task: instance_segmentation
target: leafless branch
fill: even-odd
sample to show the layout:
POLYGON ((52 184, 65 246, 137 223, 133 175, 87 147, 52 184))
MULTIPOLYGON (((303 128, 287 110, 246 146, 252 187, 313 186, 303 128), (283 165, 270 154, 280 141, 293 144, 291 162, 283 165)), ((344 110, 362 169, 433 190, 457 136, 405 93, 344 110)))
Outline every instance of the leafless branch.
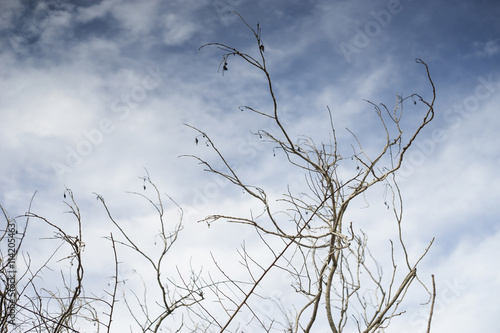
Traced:
MULTIPOLYGON (((395 108, 391 111, 386 105, 368 102, 374 109, 385 136, 385 142, 377 153, 368 153, 357 135, 348 129, 356 142, 350 155, 343 155, 339 147, 331 109, 327 107, 331 130, 328 144, 315 142, 311 137, 303 136, 294 139, 281 121, 273 86, 266 64, 260 26, 254 29, 239 14, 235 13, 253 34, 257 44, 258 56, 253 56, 225 44, 211 43, 203 45, 200 49, 211 46, 223 51, 222 60, 219 66, 224 71, 229 70, 228 63, 230 57, 239 58, 255 68, 265 76, 272 107, 270 111, 262 111, 246 105, 239 108, 250 111, 257 116, 272 119, 279 130, 275 133, 262 129, 254 133, 265 142, 270 142, 284 152, 288 162, 306 174, 307 191, 295 194, 288 188, 281 201, 290 205, 285 211, 277 209, 277 205, 269 200, 265 190, 251 184, 252 180, 244 180, 228 162, 224 154, 206 132, 187 124, 206 140, 207 146, 213 150, 224 165, 224 169, 214 168, 210 162, 193 155, 208 171, 226 179, 241 189, 262 205, 262 213, 256 216, 234 216, 222 214, 209 215, 201 221, 211 224, 220 220, 252 227, 267 247, 274 260, 263 268, 262 264, 252 259, 246 247, 240 252, 252 286, 243 296, 242 301, 235 301, 227 293, 224 298, 230 303, 239 305, 234 311, 228 312, 229 317, 220 332, 227 330, 244 305, 252 311, 248 301, 266 275, 273 269, 280 269, 288 273, 296 280, 295 289, 307 298, 303 307, 297 312, 293 327, 294 332, 304 331, 309 333, 321 314, 319 306, 324 305, 324 315, 331 331, 337 333, 346 328, 348 318, 353 317, 360 332, 373 332, 388 325, 393 318, 402 314, 398 309, 413 281, 417 279, 427 292, 429 291, 417 276, 417 266, 428 251, 432 241, 419 258, 412 263, 403 235, 403 201, 396 177, 406 154, 418 136, 434 117, 435 88, 427 64, 420 59, 415 61, 424 67, 432 90, 430 102, 417 93, 407 97, 397 96, 395 108), (400 249, 405 260, 406 271, 403 278, 398 278, 402 271, 398 270, 393 242, 389 239, 391 245, 392 273, 387 281, 378 260, 369 249, 365 232, 355 233, 352 222, 345 222, 345 215, 352 202, 379 183, 385 184, 393 193, 392 203, 400 249), (423 106, 423 116, 412 132, 404 131, 401 124, 405 103, 408 99, 423 106), (280 250, 270 247, 260 233, 283 240, 284 245, 280 250), (355 168, 349 177, 339 173, 339 168, 353 164, 355 168), (263 270, 257 278, 251 267, 263 270), (302 319, 306 314, 310 317, 302 325, 302 319), (284 266, 277 263, 280 259, 288 264, 284 266)), ((219 287, 217 293, 225 293, 219 287)))

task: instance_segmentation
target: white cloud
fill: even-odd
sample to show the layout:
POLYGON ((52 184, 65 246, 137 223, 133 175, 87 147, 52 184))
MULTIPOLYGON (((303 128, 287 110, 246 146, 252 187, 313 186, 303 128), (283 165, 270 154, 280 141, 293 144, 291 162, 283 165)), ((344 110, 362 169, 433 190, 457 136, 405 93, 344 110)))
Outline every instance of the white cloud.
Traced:
POLYGON ((74 18, 80 22, 86 23, 91 21, 97 18, 101 18, 107 14, 111 11, 113 7, 117 5, 117 1, 101 1, 100 3, 87 7, 77 7, 77 14, 74 18))
POLYGON ((198 28, 194 23, 190 21, 175 14, 166 14, 162 19, 162 26, 164 27, 163 36, 163 40, 166 45, 178 45, 184 43, 189 40, 194 33, 197 32, 198 28))
POLYGON ((496 39, 494 40, 490 40, 486 42, 474 42, 473 46, 474 46, 475 51, 474 51, 473 55, 479 58, 492 57, 500 53, 500 39, 496 39))
MULTIPOLYGON (((19 55, 10 49, 0 51, 5 79, 0 82, 0 103, 1 203, 16 213, 24 211, 34 190, 41 190, 35 201, 37 211, 57 219, 65 208, 53 202, 60 202, 64 185, 71 187, 77 195, 87 219, 89 258, 95 260, 99 249, 90 250, 94 237, 99 238, 107 230, 91 193, 95 191, 107 197, 128 227, 155 218, 139 209, 136 201, 124 198, 125 190, 141 190, 144 165, 161 189, 193 212, 189 216, 179 253, 194 255, 210 247, 221 254, 221 260, 235 260, 232 251, 240 238, 247 237, 249 246, 256 246, 249 229, 243 230, 218 224, 210 229, 194 221, 211 213, 227 212, 248 215, 251 207, 255 212, 259 209, 237 189, 202 170, 195 160, 177 157, 182 154, 198 154, 218 166, 223 165, 200 136, 198 146, 194 142, 196 132, 182 125, 185 121, 207 132, 229 160, 239 163, 242 177, 269 190, 272 201, 286 191, 286 183, 299 192, 303 183, 303 174, 283 163, 285 158, 279 149, 273 157, 273 146, 262 143, 248 132, 262 127, 278 130, 249 112, 238 112, 238 105, 249 105, 265 112, 272 110, 264 77, 252 67, 232 59, 223 78, 217 69, 221 54, 217 49, 198 51, 193 43, 201 34, 206 41, 234 43, 256 55, 251 34, 241 21, 227 26, 220 22, 212 2, 163 4, 159 1, 127 2, 109 0, 90 6, 55 12, 37 36, 24 46, 27 52, 19 55), (56 176, 51 163, 65 161, 68 147, 74 150, 85 137, 84 133, 96 129, 103 118, 110 118, 116 128, 102 138, 62 182, 56 176), (157 88, 140 95, 147 68, 157 66, 166 73, 157 88), (135 91, 140 99, 123 119, 112 109, 113 101, 126 98, 135 91), (83 24, 90 24, 84 32, 77 29, 83 24)), ((475 89, 466 68, 443 48, 435 49, 415 37, 413 17, 426 17, 426 24, 417 26, 443 43, 450 39, 439 29, 440 25, 415 4, 412 11, 402 11, 363 53, 355 64, 347 64, 339 51, 339 42, 353 36, 352 24, 370 18, 370 9, 350 1, 326 2, 304 11, 293 11, 299 4, 273 8, 268 14, 265 3, 258 6, 247 0, 239 6, 251 13, 250 26, 262 21, 268 68, 273 76, 283 122, 295 134, 305 134, 327 143, 330 130, 326 106, 331 106, 338 137, 346 147, 354 141, 344 127, 352 128, 369 150, 380 137, 377 117, 363 98, 393 106, 395 94, 413 86, 423 87, 421 68, 404 70, 415 55, 396 47, 404 42, 390 39, 398 32, 407 36, 417 49, 428 50, 435 61, 430 63, 441 105, 450 105, 465 98, 457 93, 475 89)), ((491 254, 498 252, 498 232, 495 228, 500 185, 497 181, 498 94, 497 90, 455 128, 442 117, 445 110, 436 110, 436 119, 422 135, 423 142, 431 137, 433 129, 442 129, 448 136, 401 182, 406 205, 405 233, 413 251, 421 251, 433 235, 437 236, 434 248, 422 263, 425 273, 434 271, 442 289, 455 275, 468 287, 435 318, 436 331, 456 318, 463 319, 455 332, 466 332, 475 321, 465 322, 470 311, 460 305, 474 301, 475 317, 492 310, 496 303, 488 297, 488 286, 498 288, 498 270, 491 263, 491 254)), ((379 228, 392 225, 383 202, 383 187, 367 196, 371 209, 356 209, 367 204, 362 199, 349 216, 357 225, 372 232, 373 249, 382 249, 390 232, 379 228)), ((499 41, 491 38, 475 45, 476 56, 493 57, 499 53, 499 41)), ((498 73, 499 68, 477 64, 475 77, 498 73)), ((492 323, 484 319, 482 331, 491 331, 492 323)), ((371 6, 377 10, 388 4, 385 0, 371 6)), ((148 225, 148 232, 154 232, 154 226, 148 225)), ((412 121, 415 113, 404 120, 412 121)))

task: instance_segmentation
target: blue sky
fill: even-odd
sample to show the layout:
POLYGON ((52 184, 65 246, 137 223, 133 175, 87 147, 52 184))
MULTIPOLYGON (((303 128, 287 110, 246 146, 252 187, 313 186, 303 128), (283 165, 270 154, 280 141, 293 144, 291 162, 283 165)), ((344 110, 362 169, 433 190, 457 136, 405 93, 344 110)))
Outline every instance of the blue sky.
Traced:
MULTIPOLYGON (((323 141, 328 139, 327 105, 331 108, 343 145, 353 143, 347 128, 360 135, 368 147, 376 143, 379 127, 371 107, 362 99, 393 106, 397 94, 431 96, 423 67, 413 61, 421 57, 428 65, 437 90, 436 116, 408 156, 401 183, 404 191, 407 231, 414 239, 417 252, 435 235, 436 241, 421 270, 435 275, 442 292, 441 307, 434 320, 436 332, 492 331, 497 325, 500 271, 492 260, 500 252, 498 150, 500 118, 500 4, 495 1, 346 0, 320 1, 261 1, 239 0, 191 1, 64 1, 2 1, 0 5, 0 203, 13 215, 22 214, 36 190, 35 211, 59 219, 65 186, 72 189, 89 221, 88 256, 97 255, 89 245, 111 230, 92 192, 102 194, 125 223, 141 223, 144 214, 126 191, 141 191, 145 166, 156 184, 186 210, 184 256, 202 262, 208 248, 222 253, 237 246, 244 237, 233 227, 208 228, 194 222, 211 213, 240 212, 253 205, 239 191, 202 170, 195 160, 180 155, 198 154, 218 165, 215 154, 202 144, 195 145, 196 132, 182 124, 187 123, 206 131, 246 178, 279 195, 301 174, 287 165, 277 164, 272 148, 256 140, 249 132, 273 126, 252 114, 240 112, 237 106, 248 105, 263 109, 271 107, 262 74, 233 58, 223 76, 217 70, 222 55, 217 49, 197 49, 208 42, 221 42, 248 52, 256 52, 252 35, 236 15, 225 14, 227 10, 237 10, 253 28, 259 22, 269 67, 284 120, 293 135, 306 134, 323 141), (224 244, 217 237, 228 239, 224 244)), ((403 325, 395 321, 394 332, 422 332, 418 325, 403 325)), ((376 216, 382 189, 371 197, 376 216)), ((353 213, 358 220, 368 219, 365 210, 353 213)), ((367 224, 377 238, 382 231, 367 224)))

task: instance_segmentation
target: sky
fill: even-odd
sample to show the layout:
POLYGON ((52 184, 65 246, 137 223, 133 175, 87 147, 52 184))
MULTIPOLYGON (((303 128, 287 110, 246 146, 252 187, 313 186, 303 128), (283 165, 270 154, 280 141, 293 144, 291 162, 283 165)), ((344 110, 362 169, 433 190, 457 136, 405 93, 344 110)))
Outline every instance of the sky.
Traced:
MULTIPOLYGON (((191 125, 205 132, 246 180, 267 189, 274 200, 286 191, 286 184, 297 184, 303 173, 273 154, 273 148, 250 133, 262 128, 276 130, 271 122, 249 112, 240 112, 241 104, 268 110, 272 107, 263 73, 237 59, 229 58, 227 71, 218 70, 223 53, 215 48, 198 48, 207 43, 220 42, 256 55, 256 44, 251 32, 231 10, 238 11, 251 27, 261 27, 267 65, 274 85, 283 122, 294 136, 307 135, 321 141, 329 141, 328 106, 332 111, 339 141, 347 147, 354 142, 349 130, 356 133, 370 151, 383 135, 372 106, 365 101, 394 106, 397 94, 407 96, 415 92, 429 99, 432 92, 423 66, 414 62, 418 57, 428 64, 436 89, 435 117, 409 152, 400 179, 405 205, 405 228, 412 253, 420 253, 434 236, 434 244, 420 267, 423 276, 435 275, 438 293, 433 326, 436 332, 491 332, 497 327, 500 270, 493 260, 500 252, 500 182, 497 171, 500 160, 499 140, 500 70, 500 3, 496 1, 363 0, 283 1, 238 0, 176 1, 64 0, 0 1, 0 204, 13 216, 24 214, 35 191, 32 211, 74 228, 62 198, 66 187, 72 190, 83 215, 90 281, 99 284, 97 271, 109 269, 100 259, 104 254, 112 255, 110 243, 102 238, 116 232, 94 193, 101 194, 120 223, 147 242, 155 231, 155 211, 141 198, 126 191, 153 195, 151 185, 143 190, 146 171, 160 190, 170 220, 179 219, 178 207, 168 199, 168 195, 183 209, 183 229, 176 254, 180 267, 203 265, 209 270, 210 253, 229 266, 243 240, 263 259, 266 255, 252 230, 222 223, 210 227, 197 221, 208 215, 245 213, 255 204, 234 187, 204 170, 191 155, 201 156, 220 168, 221 162, 191 125)), ((385 220, 382 187, 374 190, 367 208, 354 206, 353 216, 364 229, 371 232, 377 249, 388 232, 377 226, 377 218, 385 220)), ((48 254, 54 245, 40 236, 52 233, 39 222, 31 222, 26 251, 48 254)), ((423 332, 418 310, 406 320, 396 320, 388 332, 423 332)), ((135 266, 123 267, 123 275, 131 274, 135 266)), ((408 126, 417 117, 409 115, 408 126)))

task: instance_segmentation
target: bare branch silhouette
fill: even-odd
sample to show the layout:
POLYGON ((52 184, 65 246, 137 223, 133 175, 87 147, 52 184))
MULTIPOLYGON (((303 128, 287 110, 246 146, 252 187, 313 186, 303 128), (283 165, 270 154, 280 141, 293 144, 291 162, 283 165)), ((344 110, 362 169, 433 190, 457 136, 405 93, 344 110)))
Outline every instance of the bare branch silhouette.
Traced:
MULTIPOLYGON (((258 110, 250 106, 241 106, 241 110, 251 111, 258 117, 271 118, 278 130, 275 134, 267 130, 260 130, 255 133, 263 142, 270 142, 284 152, 287 162, 298 168, 299 174, 304 172, 308 190, 295 195, 288 187, 281 201, 289 205, 285 212, 274 202, 270 202, 266 191, 241 177, 207 133, 192 125, 186 124, 204 138, 223 164, 224 168, 215 168, 207 160, 191 155, 203 165, 207 171, 224 178, 259 202, 262 207, 262 213, 256 216, 234 216, 222 214, 208 215, 203 221, 209 225, 220 220, 252 227, 268 248, 273 258, 268 265, 262 263, 263 259, 251 264, 261 271, 260 275, 254 273, 248 260, 242 261, 249 275, 249 282, 240 282, 236 289, 242 296, 231 296, 235 291, 224 290, 225 285, 218 287, 215 293, 228 317, 220 331, 232 331, 236 328, 230 325, 245 307, 249 309, 260 326, 268 330, 275 324, 275 320, 266 323, 264 317, 257 317, 248 302, 252 296, 257 297, 257 289, 261 282, 272 269, 282 270, 295 279, 294 290, 305 297, 304 305, 296 311, 294 320, 283 326, 294 332, 310 332, 321 316, 327 322, 331 332, 342 332, 350 319, 360 332, 374 332, 389 325, 392 319, 402 314, 398 310, 411 284, 416 280, 422 285, 424 291, 432 295, 418 277, 417 266, 428 251, 433 239, 418 259, 412 259, 407 250, 403 234, 403 201, 396 176, 403 163, 406 154, 418 136, 434 117, 435 88, 427 64, 418 58, 416 62, 424 67, 431 90, 430 102, 417 93, 405 97, 397 95, 396 104, 392 110, 368 101, 373 108, 385 134, 385 142, 375 154, 370 154, 364 149, 359 137, 350 130, 356 144, 351 146, 352 152, 348 155, 339 148, 331 109, 327 107, 331 129, 330 142, 318 144, 309 136, 294 138, 281 121, 276 97, 266 63, 260 25, 255 30, 239 14, 235 13, 252 32, 257 45, 258 58, 225 44, 213 43, 203 45, 200 49, 211 46, 223 51, 222 60, 219 67, 229 71, 228 61, 232 57, 239 58, 255 68, 265 76, 272 107, 269 111, 258 110), (392 205, 395 218, 399 245, 397 249, 390 239, 393 270, 389 280, 385 279, 379 261, 368 248, 368 235, 361 230, 355 231, 352 222, 345 221, 346 213, 352 202, 380 182, 389 188, 393 196, 392 205), (406 101, 419 102, 423 109, 421 120, 412 131, 403 130, 401 121, 406 101), (261 237, 260 233, 283 240, 282 248, 278 250, 261 237), (406 268, 404 275, 396 263, 396 251, 402 251, 406 268), (351 177, 339 172, 340 167, 352 168, 351 177)), ((241 256, 246 259, 251 257, 245 247, 241 256)))

